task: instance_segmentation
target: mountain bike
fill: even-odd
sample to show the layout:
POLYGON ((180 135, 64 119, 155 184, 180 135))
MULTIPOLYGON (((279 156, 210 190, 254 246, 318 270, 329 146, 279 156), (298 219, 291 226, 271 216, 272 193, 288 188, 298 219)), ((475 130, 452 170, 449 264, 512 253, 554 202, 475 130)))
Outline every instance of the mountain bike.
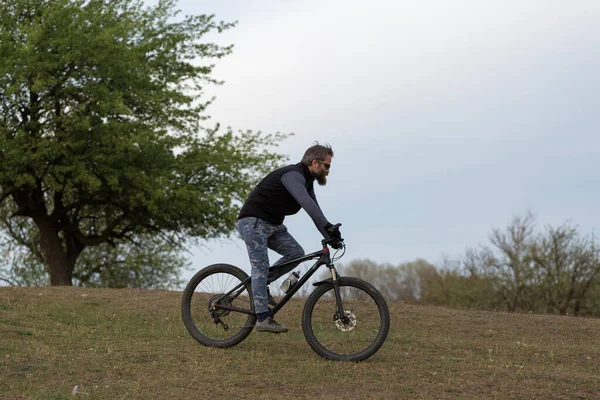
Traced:
MULTIPOLYGON (((346 247, 342 239, 338 239, 339 248, 332 256, 328 245, 335 245, 336 239, 322 240, 322 250, 270 267, 268 284, 282 276, 277 271, 288 271, 291 264, 317 259, 316 263, 295 283, 287 291, 271 312, 275 316, 322 265, 328 267, 331 277, 314 283, 315 289, 307 298, 302 313, 302 328, 306 341, 315 352, 326 359, 341 361, 363 361, 377 352, 383 344, 389 331, 390 317, 386 301, 377 289, 366 281, 353 277, 340 277, 333 264, 344 255, 346 247)), ((201 270, 192 277, 184 291, 182 301, 182 319, 191 336, 205 346, 223 348, 231 347, 243 341, 252 331, 256 322, 250 277, 240 268, 227 264, 214 264, 201 270)), ((330 229, 337 229, 339 224, 330 229)))

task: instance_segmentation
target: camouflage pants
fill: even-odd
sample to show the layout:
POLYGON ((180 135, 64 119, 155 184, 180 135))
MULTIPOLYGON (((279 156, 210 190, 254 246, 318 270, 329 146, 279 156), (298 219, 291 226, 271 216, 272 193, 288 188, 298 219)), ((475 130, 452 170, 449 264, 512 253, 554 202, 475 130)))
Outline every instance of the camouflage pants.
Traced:
POLYGON ((274 225, 264 220, 252 216, 238 220, 237 229, 247 246, 251 265, 251 280, 256 314, 269 311, 267 297, 267 284, 277 279, 284 274, 294 269, 299 263, 284 267, 284 270, 273 271, 269 270, 268 248, 284 256, 273 265, 274 266, 304 255, 304 251, 295 239, 289 234, 284 224, 274 225))

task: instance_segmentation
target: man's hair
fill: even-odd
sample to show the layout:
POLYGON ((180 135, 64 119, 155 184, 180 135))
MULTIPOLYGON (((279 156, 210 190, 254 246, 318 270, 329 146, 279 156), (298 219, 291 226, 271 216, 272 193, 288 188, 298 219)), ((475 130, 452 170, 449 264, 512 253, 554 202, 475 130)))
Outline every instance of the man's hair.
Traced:
POLYGON ((307 149, 301 161, 305 165, 310 166, 313 160, 317 160, 322 161, 328 155, 332 157, 334 156, 333 150, 329 144, 320 145, 317 141, 316 144, 307 149))

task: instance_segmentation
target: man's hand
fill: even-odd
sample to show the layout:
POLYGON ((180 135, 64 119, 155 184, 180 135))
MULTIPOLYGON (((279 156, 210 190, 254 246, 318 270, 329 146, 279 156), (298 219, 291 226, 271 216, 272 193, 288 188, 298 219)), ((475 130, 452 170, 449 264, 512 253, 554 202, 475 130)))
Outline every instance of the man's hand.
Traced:
POLYGON ((327 223, 325 227, 325 231, 328 233, 331 238, 336 239, 338 240, 336 241, 342 240, 341 231, 340 233, 339 227, 343 224, 339 224, 333 225, 331 223, 327 223))
POLYGON ((325 226, 325 230, 330 237, 329 243, 331 247, 337 250, 337 249, 341 249, 343 246, 343 239, 340 232, 339 228, 342 224, 331 225, 333 224, 329 223, 325 226))
POLYGON ((343 246, 343 239, 339 238, 341 239, 336 239, 331 242, 330 245, 333 248, 337 250, 341 249, 343 246))

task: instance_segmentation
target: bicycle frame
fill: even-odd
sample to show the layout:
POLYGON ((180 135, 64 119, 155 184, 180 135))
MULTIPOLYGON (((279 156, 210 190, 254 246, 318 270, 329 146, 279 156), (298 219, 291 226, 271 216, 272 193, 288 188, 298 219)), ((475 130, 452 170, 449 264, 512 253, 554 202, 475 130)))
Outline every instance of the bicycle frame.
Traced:
MULTIPOLYGON (((272 315, 275 315, 311 277, 322 265, 328 265, 331 273, 331 277, 334 289, 339 315, 344 318, 342 302, 339 290, 338 277, 337 272, 331 259, 330 252, 325 241, 322 241, 323 245, 323 249, 318 251, 271 267, 271 269, 276 269, 283 268, 292 264, 299 263, 319 257, 315 264, 304 274, 299 281, 295 283, 285 295, 272 310, 272 315)), ((242 292, 246 284, 251 278, 249 277, 225 294, 214 303, 217 308, 249 314, 254 314, 254 312, 236 307, 227 306, 218 304, 221 299, 234 293, 234 298, 242 292), (238 289, 240 293, 235 293, 238 289)))
POLYGON ((315 264, 296 282, 272 310, 272 314, 275 315, 312 276, 322 265, 328 265, 333 276, 337 277, 333 263, 331 261, 329 249, 325 246, 322 250, 318 251, 290 261, 271 267, 276 269, 287 266, 294 263, 298 263, 319 257, 315 264))

